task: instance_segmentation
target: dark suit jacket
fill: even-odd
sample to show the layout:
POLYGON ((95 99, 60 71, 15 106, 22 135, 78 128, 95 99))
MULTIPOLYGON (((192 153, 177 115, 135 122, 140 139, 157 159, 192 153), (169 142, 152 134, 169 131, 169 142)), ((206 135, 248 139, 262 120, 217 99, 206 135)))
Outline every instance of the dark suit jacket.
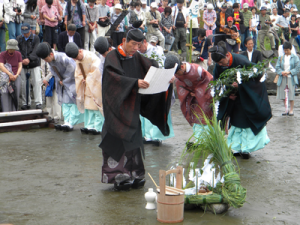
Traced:
MULTIPOLYGON (((58 39, 58 45, 57 43, 58 51, 61 52, 65 52, 65 47, 69 42, 68 38, 67 31, 64 31, 60 33, 58 39)), ((82 47, 83 43, 82 45, 80 34, 77 32, 75 32, 75 34, 73 38, 74 42, 79 48, 82 48, 83 46, 82 47)))
MULTIPOLYGON (((259 61, 262 62, 262 56, 261 52, 257 50, 253 50, 253 52, 251 62, 257 64, 259 61)), ((247 58, 249 61, 248 56, 247 50, 241 53, 241 54, 247 57, 247 58)))

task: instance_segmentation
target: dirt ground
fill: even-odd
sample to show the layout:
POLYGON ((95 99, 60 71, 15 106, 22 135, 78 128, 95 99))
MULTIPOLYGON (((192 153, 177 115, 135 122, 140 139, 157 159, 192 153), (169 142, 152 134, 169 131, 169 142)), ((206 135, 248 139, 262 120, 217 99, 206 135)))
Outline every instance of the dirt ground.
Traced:
MULTIPOLYGON (((24 132, 0 133, 0 224, 9 223, 16 225, 51 225, 55 224, 68 225, 114 225, 118 224, 139 225, 148 225, 159 224, 156 220, 156 210, 145 210, 144 194, 150 187, 155 188, 148 176, 144 189, 121 192, 114 191, 111 185, 101 184, 101 169, 102 159, 101 150, 98 146, 101 140, 101 136, 82 135, 79 130, 80 126, 76 126, 75 131, 68 133, 58 132, 52 129, 34 129, 24 132)), ((299 97, 296 98, 295 117, 281 117, 284 107, 281 101, 277 101, 274 97, 270 97, 273 113, 273 117, 267 125, 268 132, 271 142, 262 150, 255 152, 249 160, 237 159, 239 164, 242 184, 247 190, 247 201, 241 209, 230 208, 225 215, 215 215, 209 212, 204 213, 201 209, 185 210, 183 224, 235 225, 266 224, 299 224, 300 196, 300 163, 300 138, 299 121, 300 109, 298 105, 299 97)), ((173 125, 176 137, 164 141, 161 147, 146 146, 146 154, 145 167, 158 183, 158 173, 160 169, 166 169, 177 162, 185 143, 192 134, 192 129, 183 117, 177 101, 172 108, 173 125)))

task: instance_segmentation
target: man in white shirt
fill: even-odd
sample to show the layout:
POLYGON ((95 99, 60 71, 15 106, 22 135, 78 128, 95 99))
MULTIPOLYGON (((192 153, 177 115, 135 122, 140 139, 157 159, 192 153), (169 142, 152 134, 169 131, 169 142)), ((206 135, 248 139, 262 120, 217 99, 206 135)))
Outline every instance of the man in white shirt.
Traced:
POLYGON ((146 23, 148 31, 147 34, 147 40, 151 40, 149 39, 153 36, 159 37, 158 38, 160 42, 160 46, 164 49, 165 45, 165 38, 163 34, 161 32, 159 28, 159 25, 161 21, 161 15, 157 9, 158 7, 156 3, 152 1, 151 5, 151 9, 150 11, 146 13, 145 18, 146 16, 146 23))
MULTIPOLYGON (((272 27, 277 33, 279 37, 280 35, 279 28, 276 24, 277 19, 280 17, 277 13, 277 8, 273 8, 272 11, 272 15, 270 15, 270 17, 273 27, 272 27)), ((275 38, 276 49, 278 50, 279 42, 280 41, 275 38)))
POLYGON ((177 53, 178 49, 178 42, 180 42, 181 49, 182 53, 185 53, 186 51, 186 28, 188 27, 189 19, 189 13, 187 8, 183 6, 183 0, 177 0, 177 6, 173 7, 172 10, 173 23, 174 22, 173 28, 175 35, 175 40, 173 46, 173 48, 177 53))

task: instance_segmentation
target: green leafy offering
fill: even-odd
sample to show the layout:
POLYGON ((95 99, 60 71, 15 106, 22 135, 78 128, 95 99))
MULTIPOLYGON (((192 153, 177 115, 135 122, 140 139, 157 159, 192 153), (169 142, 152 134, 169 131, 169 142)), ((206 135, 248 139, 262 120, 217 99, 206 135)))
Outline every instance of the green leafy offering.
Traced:
MULTIPOLYGON (((200 160, 205 159, 208 154, 213 154, 212 160, 216 165, 220 166, 221 171, 224 176, 224 184, 218 183, 216 188, 213 191, 223 196, 222 202, 228 202, 232 207, 237 208, 242 207, 246 199, 246 189, 241 186, 240 176, 237 172, 237 167, 232 163, 233 159, 236 161, 231 151, 231 147, 227 145, 227 140, 225 136, 225 132, 221 128, 220 123, 217 119, 215 113, 211 120, 203 114, 203 117, 207 125, 207 126, 196 140, 192 148, 185 148, 185 149, 181 157, 181 161, 185 159, 189 158, 188 165, 194 165, 194 170, 200 160), (193 155, 193 157, 185 157, 188 155, 186 154, 193 155)), ((196 201, 197 198, 193 199, 196 201)))
POLYGON ((249 66, 250 67, 244 68, 246 67, 240 68, 233 68, 225 70, 220 76, 218 80, 211 81, 209 87, 211 91, 211 94, 215 101, 219 101, 222 97, 227 97, 231 94, 236 92, 238 90, 231 85, 235 82, 237 82, 240 84, 249 81, 249 79, 258 78, 260 78, 260 82, 264 82, 266 78, 266 72, 269 68, 265 68, 266 64, 265 62, 259 62, 258 64, 249 66))

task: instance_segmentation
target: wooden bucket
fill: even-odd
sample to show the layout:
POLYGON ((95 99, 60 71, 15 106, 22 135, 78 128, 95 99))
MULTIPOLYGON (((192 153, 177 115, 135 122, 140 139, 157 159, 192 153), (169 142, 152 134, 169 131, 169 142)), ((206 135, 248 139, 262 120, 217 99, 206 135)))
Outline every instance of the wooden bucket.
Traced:
POLYGON ((183 218, 184 210, 184 191, 182 190, 183 172, 183 168, 179 166, 175 169, 167 171, 161 170, 159 172, 159 183, 161 188, 158 189, 157 200, 157 221, 164 223, 178 223, 183 221, 184 217, 183 218), (176 188, 166 187, 166 176, 172 173, 176 173, 176 188))

